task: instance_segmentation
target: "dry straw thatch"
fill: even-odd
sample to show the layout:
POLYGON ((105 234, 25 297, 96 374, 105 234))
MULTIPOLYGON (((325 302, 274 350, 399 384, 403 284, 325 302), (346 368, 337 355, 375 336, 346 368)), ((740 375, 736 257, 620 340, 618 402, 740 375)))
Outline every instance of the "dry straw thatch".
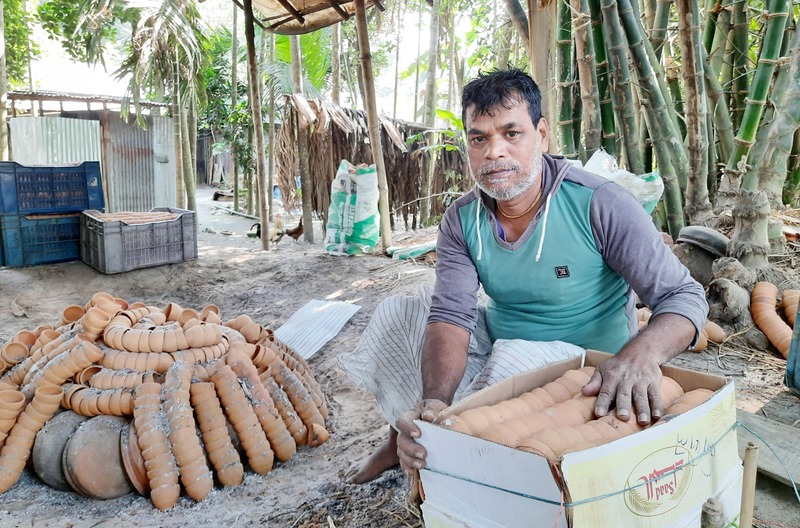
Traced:
MULTIPOLYGON (((289 209, 299 207, 300 201, 294 175, 299 174, 297 154, 297 133, 306 134, 309 147, 309 162, 313 211, 326 223, 330 200, 331 184, 341 160, 347 160, 354 164, 373 163, 365 112, 341 107, 317 100, 307 101, 296 94, 287 98, 276 148, 276 182, 280 187, 285 206, 289 209)), ((426 145, 418 142, 407 145, 406 139, 428 129, 420 125, 381 117, 381 136, 387 174, 389 205, 393 214, 391 220, 393 230, 396 219, 402 219, 404 229, 419 228, 420 210, 425 192, 423 188, 424 174, 431 153, 420 149, 426 145)), ((442 214, 454 194, 441 194, 449 191, 458 193, 467 191, 473 183, 465 174, 466 164, 459 151, 438 149, 430 192, 433 197, 429 218, 435 218, 442 214)))

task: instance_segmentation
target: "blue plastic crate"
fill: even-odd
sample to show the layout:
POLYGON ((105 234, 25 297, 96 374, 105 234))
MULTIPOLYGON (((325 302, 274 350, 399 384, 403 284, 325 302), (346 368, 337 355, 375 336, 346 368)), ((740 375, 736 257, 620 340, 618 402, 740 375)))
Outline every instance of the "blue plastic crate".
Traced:
POLYGON ((79 212, 86 209, 104 210, 104 201, 100 165, 98 161, 89 161, 73 166, 27 167, 12 161, 0 162, 0 214, 48 214, 66 212, 79 212))
POLYGON ((81 216, 81 258, 84 263, 105 274, 112 274, 130 271, 142 268, 178 263, 197 258, 197 239, 195 211, 173 208, 155 208, 150 212, 169 212, 179 215, 176 219, 168 221, 159 221, 140 224, 130 224, 120 221, 109 221, 99 218, 99 211, 91 210, 84 211, 81 216))
POLYGON ((3 254, 6 266, 17 267, 76 260, 80 259, 80 213, 52 215, 0 215, 0 231, 2 232, 3 254))

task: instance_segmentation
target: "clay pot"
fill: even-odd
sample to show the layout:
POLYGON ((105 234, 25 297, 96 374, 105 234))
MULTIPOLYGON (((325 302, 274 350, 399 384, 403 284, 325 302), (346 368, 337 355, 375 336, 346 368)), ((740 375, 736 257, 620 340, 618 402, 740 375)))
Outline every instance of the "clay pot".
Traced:
POLYGON ((203 327, 199 325, 199 320, 193 318, 192 321, 196 321, 196 324, 188 328, 184 327, 184 336, 189 348, 199 348, 204 346, 205 339, 203 327))
POLYGON ((113 316, 97 307, 91 307, 86 313, 83 318, 83 326, 87 333, 94 335, 100 335, 111 320, 113 316))
POLYGON ((127 309, 131 310, 135 310, 141 308, 146 307, 146 304, 142 302, 134 302, 132 305, 131 303, 127 309))
POLYGON ((178 304, 174 303, 170 303, 164 308, 163 312, 166 317, 166 321, 179 321, 180 316, 183 309, 178 304))
POLYGON ((220 310, 218 306, 211 304, 202 308, 200 314, 200 319, 206 322, 218 323, 221 322, 220 314, 220 310), (216 321, 212 320, 208 320, 209 316, 216 319, 216 321))
POLYGON ((176 352, 178 349, 178 345, 176 333, 176 330, 171 329, 164 331, 163 346, 163 352, 176 352))
POLYGON ((62 457, 62 465, 67 481, 76 492, 86 496, 102 499, 117 498, 132 492, 133 488, 127 476, 120 452, 121 434, 123 426, 129 422, 121 417, 98 416, 80 424, 65 446, 62 457))
MULTIPOLYGON (((0 420, 10 420, 15 421, 26 406, 27 402, 23 393, 16 390, 0 390, 0 420)), ((1 427, 0 430, 7 433, 10 428, 4 431, 1 427)))
POLYGON ((64 448, 72 435, 87 418, 81 416, 71 411, 65 411, 58 414, 52 419, 37 433, 32 452, 32 460, 34 469, 41 480, 53 488, 63 491, 71 491, 71 487, 67 481, 61 464, 64 448))
POLYGON ((113 298, 114 302, 119 306, 121 310, 125 310, 129 309, 129 307, 128 303, 124 299, 118 298, 113 298))
POLYGON ((262 328, 260 324, 254 323, 249 323, 239 328, 239 332, 244 336, 245 340, 249 343, 254 343, 258 340, 261 333, 262 328))
POLYGON ((60 325, 66 325, 78 321, 82 317, 83 317, 86 311, 83 306, 75 305, 69 305, 62 311, 62 315, 60 325))
POLYGON ((140 353, 150 353, 151 349, 149 345, 150 332, 146 331, 139 331, 139 338, 137 346, 140 353))
POLYGON ((242 327, 253 322, 251 318, 245 314, 243 314, 233 319, 225 322, 224 325, 234 329, 240 331, 242 327))
POLYGON ((24 344, 29 349, 33 346, 37 339, 37 335, 33 332, 26 330, 20 330, 11 340, 17 342, 24 344))
POLYGON ((14 365, 24 360, 29 357, 30 353, 29 347, 20 342, 14 341, 10 341, 4 345, 0 351, 0 356, 8 365, 14 365))
POLYGON ((162 328, 158 327, 149 332, 148 337, 148 346, 151 352, 163 352, 164 336, 165 332, 162 328))
POLYGON ((42 348, 48 343, 56 339, 62 335, 60 333, 50 328, 42 330, 38 335, 38 337, 31 348, 31 353, 42 348))
POLYGON ((177 321, 183 326, 185 326, 187 322, 193 319, 198 319, 199 323, 199 315, 197 311, 193 309, 189 308, 185 308, 181 313, 177 321))
POLYGON ((122 429, 120 436, 120 451, 122 460, 128 479, 139 494, 146 496, 150 493, 150 488, 143 457, 139 446, 136 431, 131 422, 128 422, 122 429))
POLYGON ((139 352, 139 330, 129 329, 124 332, 121 339, 122 349, 131 352, 139 352))

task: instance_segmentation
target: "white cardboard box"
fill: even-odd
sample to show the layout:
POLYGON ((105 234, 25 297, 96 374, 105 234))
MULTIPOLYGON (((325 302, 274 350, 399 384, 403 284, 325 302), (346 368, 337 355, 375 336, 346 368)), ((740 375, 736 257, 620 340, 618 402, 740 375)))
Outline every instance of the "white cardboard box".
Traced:
MULTIPOLYGON (((680 383, 684 389, 706 388, 716 391, 711 399, 699 407, 628 437, 598 447, 566 454, 553 468, 544 457, 450 430, 427 422, 416 421, 423 433, 419 441, 427 450, 427 467, 420 472, 425 498, 422 508, 426 528, 457 527, 493 528, 538 527, 609 528, 650 527, 655 528, 699 526, 702 505, 708 497, 715 497, 723 503, 726 522, 736 520, 740 509, 742 468, 738 453, 735 426, 736 415, 734 385, 721 377, 665 366, 661 370, 680 383)), ((560 376, 566 370, 580 367, 580 357, 516 376, 479 392, 450 407, 449 411, 457 413, 470 408, 497 403, 538 387, 560 376)), ((594 366, 609 355, 588 350, 586 364, 594 366)))

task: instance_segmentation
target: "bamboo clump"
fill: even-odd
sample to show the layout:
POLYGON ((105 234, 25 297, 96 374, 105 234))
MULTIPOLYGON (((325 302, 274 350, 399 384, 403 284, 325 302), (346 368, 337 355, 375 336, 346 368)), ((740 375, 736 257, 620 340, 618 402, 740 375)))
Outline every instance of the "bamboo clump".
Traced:
POLYGON ((139 472, 124 468, 137 490, 149 494, 154 506, 165 511, 175 505, 183 489, 193 500, 202 501, 213 488, 215 477, 222 486, 235 486, 243 482, 245 460, 256 473, 267 474, 277 462, 287 462, 301 445, 319 446, 330 438, 326 426, 328 411, 321 389, 304 359, 274 337, 274 333, 244 315, 223 322, 218 308, 211 304, 198 311, 171 303, 163 308, 128 302, 100 292, 84 306, 68 306, 55 327, 47 326, 21 332, 0 348, 0 448, 0 490, 4 491, 15 483, 27 460, 36 434, 60 407, 87 417, 108 415, 132 419, 130 436, 143 464, 139 472))

